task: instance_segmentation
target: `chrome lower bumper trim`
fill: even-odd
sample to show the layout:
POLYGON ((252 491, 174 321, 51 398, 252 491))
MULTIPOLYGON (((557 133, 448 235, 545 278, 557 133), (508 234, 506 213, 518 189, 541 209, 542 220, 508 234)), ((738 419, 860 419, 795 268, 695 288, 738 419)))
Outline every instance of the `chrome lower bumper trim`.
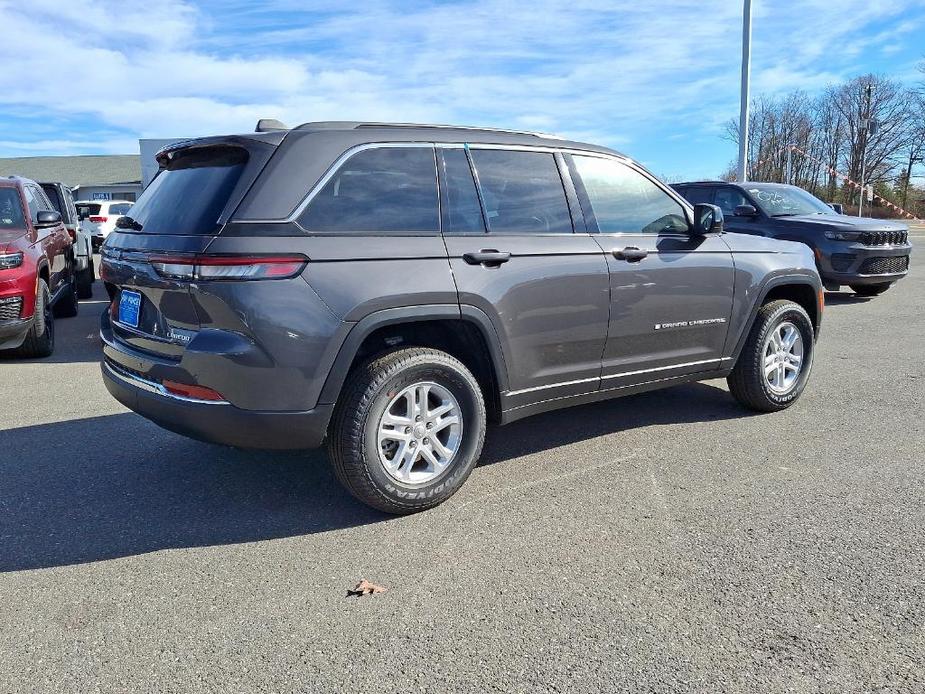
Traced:
POLYGON ((111 376, 128 384, 138 388, 167 398, 189 403, 215 405, 229 405, 230 403, 224 400, 206 400, 186 397, 174 394, 166 390, 163 385, 143 378, 135 374, 130 373, 119 368, 115 365, 108 361, 104 361, 103 366, 111 376))

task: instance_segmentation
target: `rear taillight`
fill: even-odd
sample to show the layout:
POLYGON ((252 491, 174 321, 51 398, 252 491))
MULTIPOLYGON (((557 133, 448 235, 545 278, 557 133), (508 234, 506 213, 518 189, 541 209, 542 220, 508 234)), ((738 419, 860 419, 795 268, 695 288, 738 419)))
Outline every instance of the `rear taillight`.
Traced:
POLYGON ((68 228, 67 230, 72 242, 76 242, 76 230, 74 229, 68 228))
POLYGON ((159 275, 170 278, 191 281, 280 279, 291 278, 301 273, 308 260, 304 255, 251 256, 211 256, 207 255, 189 256, 170 256, 154 255, 149 258, 151 264, 159 275))
POLYGON ((88 221, 95 223, 106 223, 108 220, 108 216, 90 216, 88 221))

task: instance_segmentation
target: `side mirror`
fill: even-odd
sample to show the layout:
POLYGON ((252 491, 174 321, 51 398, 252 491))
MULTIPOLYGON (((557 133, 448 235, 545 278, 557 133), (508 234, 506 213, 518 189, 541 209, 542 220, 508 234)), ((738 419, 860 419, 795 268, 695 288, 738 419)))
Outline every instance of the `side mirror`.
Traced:
POLYGON ((694 205, 694 223, 692 229, 692 235, 699 236, 703 236, 710 233, 721 233, 723 230, 723 215, 722 211, 718 206, 706 203, 699 203, 694 205))
POLYGON ((735 206, 734 212, 734 216, 748 217, 752 217, 757 216, 758 212, 754 206, 747 204, 735 206))
POLYGON ((829 203, 829 206, 838 214, 844 214, 843 209, 843 205, 840 203, 829 203))
POLYGON ((54 211, 46 211, 39 211, 37 214, 35 226, 38 228, 43 228, 57 225, 57 224, 61 223, 62 218, 60 212, 54 211))

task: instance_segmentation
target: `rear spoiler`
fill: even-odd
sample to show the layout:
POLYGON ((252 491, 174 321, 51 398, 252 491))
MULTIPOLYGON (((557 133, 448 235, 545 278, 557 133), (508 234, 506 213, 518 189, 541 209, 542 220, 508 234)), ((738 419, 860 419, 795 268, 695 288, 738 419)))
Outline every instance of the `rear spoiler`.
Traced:
POLYGON ((259 133, 283 130, 289 130, 288 127, 278 120, 274 119, 259 119, 255 128, 255 132, 259 133))

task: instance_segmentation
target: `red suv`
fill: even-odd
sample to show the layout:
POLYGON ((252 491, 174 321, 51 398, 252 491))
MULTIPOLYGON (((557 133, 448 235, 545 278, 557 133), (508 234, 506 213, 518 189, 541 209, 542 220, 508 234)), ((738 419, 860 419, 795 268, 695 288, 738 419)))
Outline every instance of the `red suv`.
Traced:
POLYGON ((54 317, 74 317, 78 311, 76 267, 71 239, 62 221, 60 213, 56 211, 39 185, 27 178, 0 178, 0 350, 13 350, 17 356, 40 357, 50 356, 54 348, 54 317))

